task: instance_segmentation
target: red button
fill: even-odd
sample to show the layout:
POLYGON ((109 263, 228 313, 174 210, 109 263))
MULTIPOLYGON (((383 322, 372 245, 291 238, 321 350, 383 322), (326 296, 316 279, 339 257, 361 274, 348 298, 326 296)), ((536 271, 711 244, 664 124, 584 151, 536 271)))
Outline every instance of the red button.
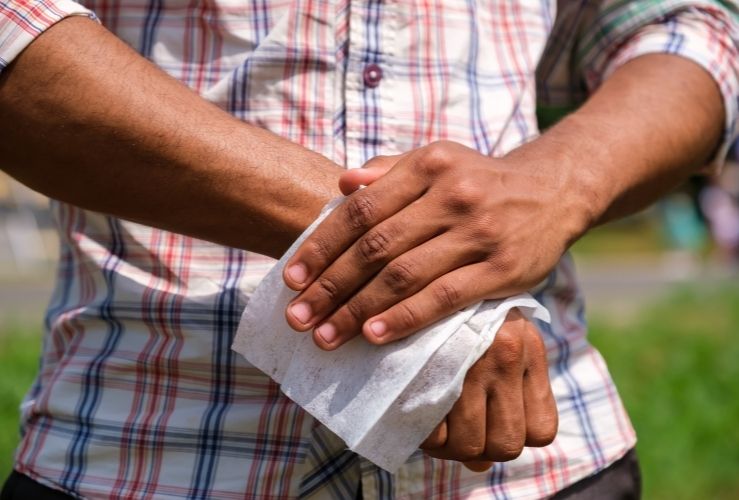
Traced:
POLYGON ((374 88, 378 86, 383 76, 382 68, 378 65, 373 63, 366 66, 363 72, 363 76, 364 82, 367 87, 374 88))

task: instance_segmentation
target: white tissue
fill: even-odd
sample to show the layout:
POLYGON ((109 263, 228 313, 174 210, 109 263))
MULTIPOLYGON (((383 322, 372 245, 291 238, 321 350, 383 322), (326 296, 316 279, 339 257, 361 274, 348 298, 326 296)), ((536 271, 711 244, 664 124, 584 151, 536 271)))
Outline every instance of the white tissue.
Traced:
POLYGON ((285 319, 285 307, 298 294, 283 285, 282 274, 284 264, 302 242, 342 199, 336 199, 327 205, 319 218, 304 232, 263 280, 252 295, 242 316, 232 348, 281 385, 282 392, 342 439, 350 449, 390 472, 395 472, 417 448, 449 411, 460 394, 466 372, 490 346, 508 311, 517 306, 526 315, 549 321, 547 310, 527 293, 504 300, 484 301, 467 308, 405 339, 383 346, 372 345, 362 337, 356 337, 335 351, 327 352, 316 347, 309 332, 299 333, 290 328, 285 319))

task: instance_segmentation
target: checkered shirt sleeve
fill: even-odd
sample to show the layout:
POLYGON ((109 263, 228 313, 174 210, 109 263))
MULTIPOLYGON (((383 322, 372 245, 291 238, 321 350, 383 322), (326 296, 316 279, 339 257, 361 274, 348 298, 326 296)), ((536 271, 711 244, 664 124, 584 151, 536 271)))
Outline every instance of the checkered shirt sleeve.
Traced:
POLYGON ((56 23, 70 16, 86 16, 94 19, 93 13, 81 5, 70 0, 10 0, 0 3, 0 72, 4 69, 38 36, 56 23))

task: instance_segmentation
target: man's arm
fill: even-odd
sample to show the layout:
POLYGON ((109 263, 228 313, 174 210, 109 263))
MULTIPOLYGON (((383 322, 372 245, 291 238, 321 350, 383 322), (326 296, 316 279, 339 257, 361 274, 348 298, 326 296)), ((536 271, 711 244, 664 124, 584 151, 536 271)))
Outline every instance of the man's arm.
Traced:
POLYGON ((0 152, 3 170, 25 184, 49 196, 86 208, 224 244, 278 257, 315 217, 328 199, 338 194, 337 180, 342 170, 324 157, 259 128, 242 123, 206 101, 141 57, 101 26, 87 18, 75 17, 60 21, 32 42, 0 77, 0 152))
MULTIPOLYGON (((324 349, 334 349, 359 332, 375 344, 391 342, 482 298, 504 296, 532 286, 546 275, 572 241, 593 225, 638 209, 685 178, 715 151, 725 115, 724 144, 731 137, 736 118, 736 94, 739 84, 736 2, 712 2, 714 8, 692 9, 669 2, 602 1, 591 4, 600 22, 589 23, 576 55, 581 73, 568 63, 564 67, 571 78, 585 77, 591 89, 600 87, 584 108, 541 138, 497 161, 455 144, 436 144, 404 155, 386 176, 351 196, 298 251, 286 268, 285 281, 302 294, 286 310, 288 320, 296 329, 312 329, 315 342, 324 349), (339 234, 336 224, 353 228, 352 235, 339 234), (682 57, 663 55, 674 51, 682 57)), ((552 403, 538 404, 534 393, 523 393, 523 413, 519 397, 507 392, 504 407, 481 411, 483 398, 466 383, 480 375, 488 401, 501 401, 506 388, 520 387, 519 372, 510 369, 537 349, 534 341, 512 328, 510 321, 485 355, 468 373, 464 392, 444 423, 428 438, 427 449, 436 456, 464 460, 496 460, 512 458, 535 434, 545 438, 535 444, 544 445, 552 439, 552 403), (497 342, 512 331, 520 345, 497 342), (523 422, 527 425, 495 427, 495 421, 523 422), (505 371, 496 372, 496 356, 504 360, 505 371)), ((345 193, 378 177, 377 173, 346 172, 341 178, 345 193)), ((550 384, 540 377, 528 384, 540 389, 550 384)), ((390 158, 369 162, 381 171, 390 158)), ((582 5, 571 6, 578 18, 582 5)))
POLYGON ((498 160, 454 143, 436 143, 405 155, 387 174, 363 190, 355 192, 323 222, 286 265, 286 284, 302 292, 288 308, 287 317, 294 329, 307 330, 318 326, 314 338, 322 348, 333 349, 361 332, 370 342, 380 344, 396 340, 481 299, 503 297, 531 288, 547 275, 570 244, 595 224, 638 209, 681 182, 706 161, 718 143, 724 116, 721 94, 710 75, 693 62, 671 55, 646 55, 624 65, 608 79, 584 106, 540 137, 498 160))
MULTIPOLYGON (((393 159, 373 159, 369 171, 347 172, 342 177, 342 190, 349 193, 361 183, 369 186, 354 193, 317 228, 285 266, 286 284, 301 292, 285 311, 288 321, 297 331, 314 329, 313 338, 322 349, 333 350, 360 333, 373 343, 382 344, 402 338, 478 300, 507 296, 533 287, 553 268, 568 246, 594 224, 637 210, 682 181, 707 160, 719 141, 724 113, 721 95, 711 76, 693 62, 671 55, 647 55, 624 65, 602 86, 583 108, 538 139, 497 160, 455 143, 436 143, 393 159), (394 166, 380 177, 394 159, 394 166)), ((548 445, 556 433, 557 415, 545 369, 537 371, 529 363, 544 358, 539 334, 527 335, 525 322, 518 331, 510 318, 491 347, 467 374, 464 391, 445 421, 432 434, 423 446, 431 456, 466 461, 472 469, 485 469, 491 462, 516 458, 523 447, 548 445)))
MULTIPOLYGON (((321 156, 263 130, 243 124, 207 102, 147 62, 97 24, 85 18, 71 18, 58 23, 30 45, 0 77, 0 153, 4 159, 3 168, 24 183, 48 195, 88 208, 236 247, 279 256, 312 220, 330 197, 337 195, 341 169, 321 156)), ((424 444, 434 456, 467 460, 479 459, 480 440, 487 443, 485 457, 503 460, 518 456, 524 444, 539 446, 551 442, 557 430, 557 412, 547 378, 546 355, 542 342, 531 325, 520 319, 508 322, 495 342, 508 344, 524 355, 514 360, 489 352, 471 371, 458 406, 424 444), (488 409, 495 417, 495 435, 486 436, 483 426, 469 427, 470 416, 478 425, 488 409), (495 399, 488 402, 487 394, 512 379, 495 399), (493 382, 487 374, 498 374, 493 382), (471 439, 456 439, 461 434, 471 439)), ((470 467, 490 466, 476 463, 470 467)))

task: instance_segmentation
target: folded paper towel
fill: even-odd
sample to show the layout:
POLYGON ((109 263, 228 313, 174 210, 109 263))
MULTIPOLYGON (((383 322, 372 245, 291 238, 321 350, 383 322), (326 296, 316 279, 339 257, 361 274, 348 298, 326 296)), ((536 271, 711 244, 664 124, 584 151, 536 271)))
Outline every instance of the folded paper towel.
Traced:
POLYGON ((490 346, 508 311, 517 306, 526 315, 549 321, 549 314, 535 299, 525 294, 502 300, 480 302, 428 327, 405 339, 383 346, 372 345, 362 337, 355 338, 335 351, 327 352, 316 347, 309 333, 297 333, 289 327, 284 317, 286 305, 298 294, 283 285, 282 273, 285 263, 302 242, 341 200, 337 199, 327 205, 321 215, 298 239, 254 291, 242 316, 232 348, 281 385, 282 392, 344 440, 349 448, 390 472, 395 472, 417 448, 449 411, 460 394, 466 372, 490 346))

